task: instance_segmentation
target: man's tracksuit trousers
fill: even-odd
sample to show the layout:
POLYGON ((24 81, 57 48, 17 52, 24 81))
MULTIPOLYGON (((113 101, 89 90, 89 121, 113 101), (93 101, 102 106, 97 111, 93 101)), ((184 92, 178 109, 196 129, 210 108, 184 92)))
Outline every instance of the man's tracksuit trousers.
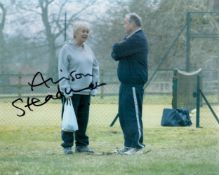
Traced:
POLYGON ((139 149, 144 147, 143 140, 143 129, 142 116, 142 112, 143 96, 144 92, 143 85, 130 85, 122 84, 120 85, 119 96, 119 119, 120 123, 124 136, 124 146, 127 147, 135 148, 139 149))

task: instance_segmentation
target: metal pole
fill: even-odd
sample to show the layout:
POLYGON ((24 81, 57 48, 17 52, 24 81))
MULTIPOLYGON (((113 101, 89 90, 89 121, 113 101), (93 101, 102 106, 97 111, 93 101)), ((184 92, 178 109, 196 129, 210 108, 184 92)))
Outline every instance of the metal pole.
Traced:
POLYGON ((198 74, 197 78, 197 82, 196 97, 196 128, 199 128, 200 126, 200 77, 198 74))
POLYGON ((175 109, 177 109, 178 104, 177 103, 177 80, 178 82, 177 73, 178 72, 177 69, 174 70, 173 83, 173 89, 172 96, 173 94, 172 107, 175 109))
POLYGON ((119 118, 119 113, 117 113, 117 114, 113 121, 111 122, 110 127, 114 127, 113 126, 118 118, 119 118))
MULTIPOLYGON (((100 96, 102 100, 104 97, 104 86, 101 86, 100 89, 100 96)), ((101 70, 100 73, 101 76, 100 77, 101 81, 99 82, 103 83, 104 79, 104 70, 101 70)))
POLYGON ((66 41, 67 35, 67 13, 65 12, 64 26, 64 41, 66 41))
POLYGON ((21 95, 22 83, 21 81, 22 77, 21 73, 19 73, 18 76, 18 98, 21 98, 21 95))
POLYGON ((190 70, 190 48, 191 50, 190 46, 191 48, 190 43, 190 29, 191 25, 190 27, 191 23, 191 13, 189 12, 187 12, 186 19, 186 37, 185 50, 186 54, 185 52, 185 67, 187 72, 191 71, 190 70))
POLYGON ((206 97, 202 91, 201 89, 200 92, 200 93, 205 101, 208 107, 212 113, 218 124, 219 124, 219 119, 217 115, 211 106, 209 102, 206 97))

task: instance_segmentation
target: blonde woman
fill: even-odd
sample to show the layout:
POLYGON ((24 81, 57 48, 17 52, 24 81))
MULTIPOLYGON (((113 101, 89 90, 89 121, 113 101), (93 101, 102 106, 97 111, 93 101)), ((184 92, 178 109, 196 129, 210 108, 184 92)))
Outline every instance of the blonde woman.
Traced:
POLYGON ((97 61, 93 52, 86 42, 89 36, 90 30, 89 25, 84 22, 78 22, 74 24, 72 41, 65 44, 62 48, 59 55, 59 60, 58 69, 59 79, 63 79, 59 83, 60 90, 63 94, 62 101, 63 107, 66 99, 71 98, 73 103, 73 105, 78 122, 79 130, 75 132, 71 132, 61 131, 61 135, 63 143, 61 144, 64 150, 64 154, 72 154, 73 152, 72 148, 75 142, 76 147, 74 152, 93 152, 89 147, 89 138, 86 134, 88 123, 89 116, 90 96, 96 94, 96 88, 88 88, 90 87, 94 87, 98 84, 99 74, 99 66, 97 61))

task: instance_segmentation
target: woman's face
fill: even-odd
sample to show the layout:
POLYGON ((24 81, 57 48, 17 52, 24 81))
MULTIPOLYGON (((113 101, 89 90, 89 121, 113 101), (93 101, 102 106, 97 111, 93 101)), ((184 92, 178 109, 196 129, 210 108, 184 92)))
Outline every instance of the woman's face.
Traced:
POLYGON ((79 28, 75 34, 74 39, 75 37, 76 42, 79 44, 83 44, 87 39, 89 35, 89 29, 85 28, 86 27, 82 27, 80 28, 79 28))

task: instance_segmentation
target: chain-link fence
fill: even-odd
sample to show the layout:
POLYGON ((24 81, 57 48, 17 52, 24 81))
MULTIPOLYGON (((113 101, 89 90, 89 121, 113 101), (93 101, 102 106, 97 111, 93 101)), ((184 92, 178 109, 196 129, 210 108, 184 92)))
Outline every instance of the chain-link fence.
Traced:
MULTIPOLYGON (((55 85, 49 81, 45 84, 41 84, 42 82, 50 78, 47 74, 38 74, 38 76, 31 74, 21 75, 23 74, 2 74, 0 77, 0 94, 1 98, 0 103, 0 124, 5 125, 60 125, 61 107, 61 103, 60 99, 56 99, 57 97, 56 93, 58 92, 57 85, 55 85), (35 84, 40 84, 41 85, 31 88, 30 83, 35 84), (34 102, 37 105, 33 105, 34 102)), ((145 91, 144 105, 143 114, 146 126, 151 127, 159 127, 163 108, 167 107, 171 107, 172 99, 172 86, 173 70, 163 70, 158 71, 154 79, 145 91)), ((118 100, 119 82, 115 73, 101 71, 101 75, 100 77, 101 83, 106 83, 106 85, 99 88, 97 96, 92 98, 90 113, 90 124, 108 126, 118 112, 118 100)), ((219 92, 218 83, 219 75, 218 70, 204 70, 202 74, 203 76, 203 90, 218 115, 219 113, 219 92)), ((204 102, 201 111, 201 126, 206 127, 215 127, 219 126, 204 102)), ((192 117, 193 122, 195 123, 195 115, 193 112, 192 117)))
MULTIPOLYGON (((149 77, 154 74, 154 76, 145 91, 144 106, 144 115, 145 125, 155 127, 160 125, 162 111, 164 107, 171 107, 172 99, 172 88, 173 68, 194 71, 202 67, 202 89, 218 115, 219 113, 219 93, 218 48, 219 44, 218 35, 218 25, 219 13, 207 13, 203 12, 199 13, 186 13, 182 11, 175 13, 169 11, 155 14, 142 15, 144 23, 143 28, 148 38, 149 52, 148 66, 149 68, 149 77), (147 20, 153 17, 155 20, 147 20), (162 19, 162 23, 158 20, 162 19)), ((32 90, 28 83, 33 80, 35 70, 43 70, 52 74, 56 67, 54 63, 54 55, 58 53, 59 49, 63 44, 63 40, 59 37, 56 42, 56 48, 50 46, 45 40, 34 42, 27 42, 24 37, 22 41, 19 37, 5 44, 8 48, 1 51, 0 57, 1 59, 0 65, 1 69, 0 80, 0 124, 8 125, 15 124, 45 124, 60 124, 61 104, 60 100, 54 100, 51 95, 55 96, 57 91, 57 86, 50 82, 48 82, 36 87, 32 90), (41 106, 27 105, 39 99, 41 103, 48 102, 41 106), (14 65, 11 67, 11 60, 6 58, 13 58, 14 65), (2 74, 6 72, 14 72, 17 74, 2 74), (16 107, 11 104, 16 100, 16 107), (16 116, 25 113, 23 117, 16 116), (21 71, 21 75, 16 73, 21 71)), ((115 68, 115 64, 110 59, 110 50, 112 43, 116 41, 122 35, 121 30, 121 23, 116 23, 113 28, 106 30, 106 23, 97 37, 105 39, 103 44, 99 44, 99 40, 96 39, 95 52, 100 61, 100 66, 102 70, 100 73, 100 80, 108 85, 102 86, 98 89, 98 95, 92 99, 90 115, 91 124, 108 125, 117 113, 118 109, 118 98, 119 84, 115 70, 110 68, 115 68)), ((204 102, 201 111, 201 126, 207 127, 218 126, 211 113, 204 102)), ((52 75, 42 74, 44 79, 48 79, 52 75)), ((42 77, 38 76, 35 82, 42 82, 42 77)), ((71 37, 73 33, 67 31, 67 38, 71 37)))

